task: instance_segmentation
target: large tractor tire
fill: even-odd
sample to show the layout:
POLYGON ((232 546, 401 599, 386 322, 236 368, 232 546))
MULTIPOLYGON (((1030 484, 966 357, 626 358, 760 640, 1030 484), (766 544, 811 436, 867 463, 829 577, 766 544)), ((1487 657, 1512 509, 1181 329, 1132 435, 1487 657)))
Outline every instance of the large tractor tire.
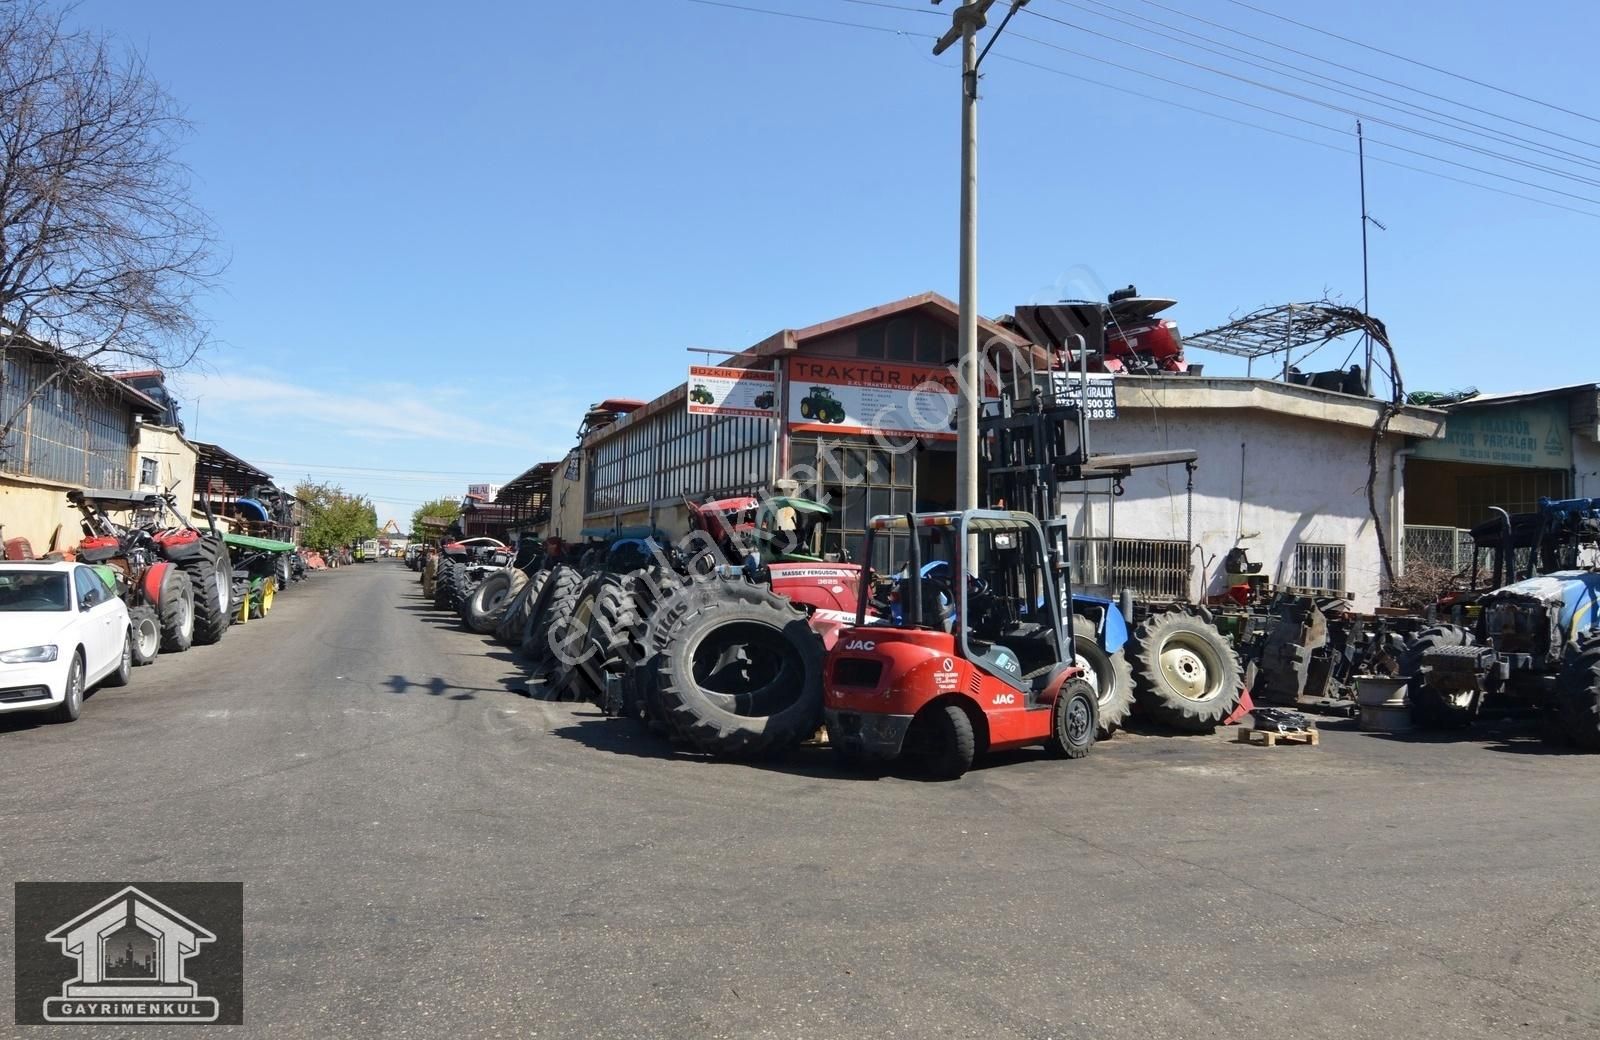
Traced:
POLYGON ((720 580, 721 600, 684 616, 658 654, 655 691, 665 718, 678 736, 697 749, 715 754, 745 756, 782 752, 812 735, 821 724, 823 643, 810 628, 804 615, 768 590, 743 581, 720 580), (738 585, 764 593, 764 598, 753 601, 738 585))
POLYGON ((564 565, 557 565, 551 572, 530 610, 520 643, 520 654, 535 666, 541 664, 549 652, 550 625, 556 615, 558 604, 564 613, 570 609, 568 602, 576 596, 584 578, 579 571, 564 565))
POLYGON ((207 534, 200 539, 198 552, 178 564, 190 580, 194 611, 194 644, 208 645, 219 641, 232 622, 232 566, 226 543, 218 536, 207 534))
POLYGON ((559 700, 597 701, 602 687, 597 678, 597 660, 600 649, 589 640, 594 604, 601 585, 609 576, 601 573, 585 577, 574 594, 552 604, 547 635, 549 655, 548 686, 559 700))
POLYGON ((278 591, 284 591, 294 579, 293 574, 292 562, 288 553, 279 553, 274 556, 273 567, 273 575, 275 579, 275 585, 278 591))
POLYGON ((1600 753, 1600 634, 1590 633, 1567 649, 1557 681, 1557 711, 1566 739, 1581 750, 1600 753))
POLYGON ((1422 730, 1443 730, 1460 729, 1470 724, 1472 717, 1472 697, 1470 693, 1446 693, 1426 686, 1422 672, 1423 658, 1427 651, 1441 647, 1467 646, 1476 643, 1473 635, 1463 627, 1447 624, 1431 626, 1420 633, 1407 645, 1401 660, 1401 672, 1408 680, 1407 694, 1413 726, 1422 730))
POLYGON ((537 595, 539 582, 538 575, 530 577, 524 572, 517 570, 520 580, 512 579, 516 590, 511 596, 494 629, 493 636, 500 643, 510 645, 513 640, 513 633, 520 631, 520 626, 524 621, 527 608, 533 597, 537 595))
POLYGON ((512 600, 526 583, 526 576, 512 567, 490 574, 473 592, 468 603, 468 623, 473 630, 481 634, 491 634, 502 620, 512 600))
POLYGON ((645 618, 652 600, 648 571, 638 570, 619 576, 607 576, 599 582, 589 620, 588 640, 596 655, 584 666, 598 695, 596 702, 608 716, 640 715, 640 708, 629 695, 628 675, 644 656, 645 618), (614 681, 622 696, 610 697, 614 681))
POLYGON ((1073 615, 1072 621, 1078 666, 1084 669, 1085 677, 1097 691, 1097 734, 1102 739, 1109 738, 1122 724, 1134 708, 1134 690, 1132 668, 1127 658, 1126 645, 1110 655, 1100 646, 1095 624, 1092 620, 1081 615, 1073 615))
POLYGON ((132 663, 136 666, 143 666, 153 663, 160 654, 162 637, 160 620, 155 609, 147 605, 138 605, 128 609, 130 628, 132 639, 132 663))
POLYGON ((155 605, 160 619, 162 635, 162 651, 172 653, 186 651, 192 645, 195 627, 195 613, 192 587, 187 575, 172 564, 155 564, 165 569, 157 580, 159 595, 155 605))
POLYGON ((634 583, 635 604, 641 626, 636 662, 624 674, 624 713, 640 717, 652 732, 669 739, 675 732, 660 701, 658 677, 661 651, 675 638, 679 627, 698 613, 733 598, 752 603, 781 602, 767 588, 750 583, 741 576, 720 576, 710 571, 698 572, 691 569, 689 577, 669 572, 637 571, 634 583))
POLYGON ((443 610, 453 609, 453 604, 450 598, 454 583, 453 575, 460 566, 454 561, 446 559, 441 561, 435 581, 433 597, 433 603, 436 609, 443 610))
POLYGON ((421 569, 421 580, 423 596, 431 601, 435 595, 438 561, 436 556, 430 555, 424 562, 421 569))
POLYGON ((1236 709, 1243 693, 1240 666, 1233 648, 1215 627, 1199 617, 1178 609, 1151 615, 1129 635, 1128 654, 1134 679, 1135 702, 1143 717, 1184 732, 1210 733, 1236 709))

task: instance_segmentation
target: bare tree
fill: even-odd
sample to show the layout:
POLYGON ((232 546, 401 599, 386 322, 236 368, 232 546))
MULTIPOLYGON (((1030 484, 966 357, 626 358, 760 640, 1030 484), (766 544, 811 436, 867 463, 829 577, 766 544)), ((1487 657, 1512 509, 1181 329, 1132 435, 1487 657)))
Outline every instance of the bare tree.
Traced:
MULTIPOLYGON (((44 342, 78 361, 173 369, 189 362, 206 340, 206 327, 196 307, 196 295, 220 273, 210 222, 191 199, 188 172, 176 153, 189 128, 170 96, 152 79, 141 56, 117 45, 103 34, 69 27, 62 12, 38 0, 0 0, 0 361, 8 349, 44 342)), ((0 414, 0 441, 16 417, 0 414)), ((84 370, 82 364, 60 366, 64 378, 84 370)))

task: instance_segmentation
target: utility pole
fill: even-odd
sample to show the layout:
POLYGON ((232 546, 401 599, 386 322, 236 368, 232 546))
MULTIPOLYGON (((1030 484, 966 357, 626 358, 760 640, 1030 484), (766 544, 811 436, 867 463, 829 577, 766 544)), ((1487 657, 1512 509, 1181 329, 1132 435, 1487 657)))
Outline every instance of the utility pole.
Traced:
POLYGON ((979 447, 978 414, 982 389, 980 372, 977 313, 977 116, 979 66, 1008 22, 1029 0, 1013 0, 1005 18, 980 54, 977 47, 977 33, 987 25, 988 11, 1000 0, 968 0, 952 13, 952 27, 936 42, 932 53, 939 56, 959 39, 963 48, 962 94, 959 295, 959 389, 957 437, 957 509, 970 509, 979 506, 979 447))
MULTIPOLYGON (((1363 294, 1363 315, 1370 317, 1369 303, 1368 252, 1368 222, 1385 231, 1385 226, 1367 213, 1364 170, 1364 137, 1361 122, 1357 119, 1356 128, 1358 143, 1358 158, 1360 193, 1362 237, 1363 294)), ((1365 349, 1365 380, 1368 392, 1372 393, 1373 345, 1371 335, 1363 331, 1363 338, 1365 349)))

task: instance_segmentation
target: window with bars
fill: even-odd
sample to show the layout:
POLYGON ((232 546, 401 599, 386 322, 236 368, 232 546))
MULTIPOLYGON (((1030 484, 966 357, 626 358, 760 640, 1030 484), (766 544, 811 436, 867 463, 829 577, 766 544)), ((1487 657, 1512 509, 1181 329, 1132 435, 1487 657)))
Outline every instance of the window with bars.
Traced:
POLYGON ((1346 546, 1339 544, 1314 543, 1298 542, 1294 555, 1293 578, 1292 585, 1303 588, 1343 592, 1347 589, 1345 568, 1346 546))

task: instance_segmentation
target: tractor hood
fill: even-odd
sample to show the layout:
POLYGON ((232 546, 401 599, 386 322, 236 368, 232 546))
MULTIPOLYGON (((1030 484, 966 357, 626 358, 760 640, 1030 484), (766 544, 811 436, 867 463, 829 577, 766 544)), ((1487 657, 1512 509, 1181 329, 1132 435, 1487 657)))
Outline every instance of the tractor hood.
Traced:
POLYGON ((1580 631, 1596 627, 1600 617, 1597 605, 1600 600, 1600 573, 1574 570, 1554 572, 1527 579, 1499 589, 1483 597, 1480 602, 1484 610, 1494 616, 1497 608, 1509 608, 1532 603, 1544 606, 1553 616, 1562 636, 1568 640, 1580 631))

